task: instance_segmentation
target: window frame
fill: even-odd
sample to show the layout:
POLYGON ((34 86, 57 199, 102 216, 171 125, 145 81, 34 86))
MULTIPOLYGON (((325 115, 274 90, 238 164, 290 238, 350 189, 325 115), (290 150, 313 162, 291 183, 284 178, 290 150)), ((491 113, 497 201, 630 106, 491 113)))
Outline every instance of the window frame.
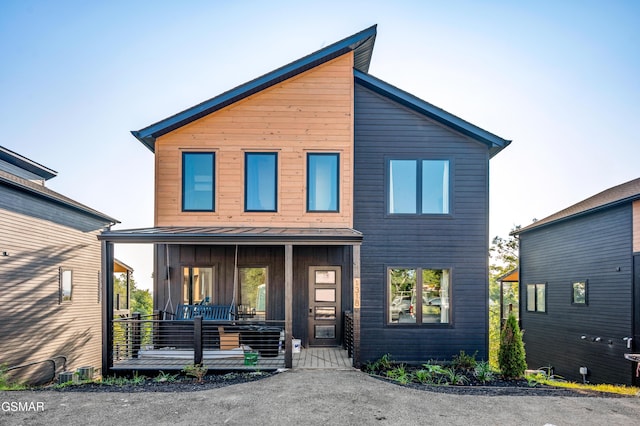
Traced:
POLYGON ((448 218, 453 217, 453 193, 454 181, 453 177, 454 161, 452 158, 420 156, 387 156, 385 159, 385 217, 400 217, 404 218, 411 217, 448 218), (415 212, 405 213, 395 213, 391 212, 392 199, 391 198, 391 163, 394 161, 411 161, 415 162, 416 171, 415 194, 415 212), (424 177, 423 170, 423 163, 427 161, 435 161, 446 162, 448 170, 447 185, 446 204, 443 201, 443 210, 446 206, 446 211, 441 213, 424 213, 423 190, 423 181, 424 177))
POLYGON ((547 294, 546 290, 547 284, 546 282, 542 283, 538 283, 526 284, 526 293, 527 297, 526 310, 527 312, 536 313, 547 313, 547 294), (531 302, 529 289, 533 288, 534 299, 533 300, 533 307, 531 310, 530 304, 531 302), (544 297, 542 301, 542 306, 541 306, 539 294, 541 288, 544 293, 544 297))
POLYGON ((406 266, 387 266, 385 269, 386 273, 385 275, 386 285, 385 326, 394 328, 399 327, 403 328, 405 327, 450 328, 454 326, 453 304, 453 267, 442 267, 438 266, 428 267, 424 267, 406 266), (422 301, 420 304, 420 309, 416 309, 415 322, 407 322, 405 323, 392 321, 391 306, 392 302, 391 281, 391 270, 402 269, 414 270, 416 275, 416 283, 415 300, 423 301, 423 271, 427 270, 448 271, 448 305, 447 322, 424 322, 422 310, 422 301))
POLYGON ((212 151, 182 151, 182 171, 181 192, 182 190, 181 199, 181 212, 215 212, 216 210, 216 153, 212 151), (185 180, 186 174, 186 168, 185 164, 187 156, 196 156, 200 155, 211 155, 212 165, 211 200, 211 209, 203 209, 187 208, 185 204, 186 200, 185 180))
POLYGON ((193 285, 193 269, 212 269, 211 278, 211 290, 212 294, 208 303, 214 305, 216 302, 217 269, 215 265, 184 264, 182 267, 181 279, 182 277, 181 288, 181 303, 191 305, 200 303, 203 301, 195 302, 193 295, 194 290, 193 285), (187 290, 188 294, 184 295, 184 270, 188 268, 189 270, 189 287, 187 290), (186 299, 188 303, 184 303, 186 299))
POLYGON ((309 213, 335 213, 340 211, 340 153, 326 152, 307 152, 306 185, 306 211, 309 213), (335 157, 336 161, 336 175, 335 200, 336 208, 327 210, 313 209, 310 208, 311 201, 310 196, 311 178, 310 173, 310 161, 312 156, 319 157, 335 157))
POLYGON ((67 302, 72 302, 73 298, 73 268, 59 267, 59 304, 67 302), (65 279, 66 273, 68 273, 69 279, 69 292, 68 290, 69 295, 65 297, 65 279))
POLYGON ((582 280, 575 280, 571 282, 571 305, 580 307, 584 307, 588 306, 588 287, 589 287, 587 278, 582 280), (584 302, 576 302, 575 295, 575 288, 576 284, 584 284, 584 302))
POLYGON ((260 152, 253 151, 249 152, 245 152, 244 161, 244 212, 254 212, 263 213, 261 212, 272 213, 278 211, 278 161, 278 152, 260 152), (274 158, 274 209, 248 209, 249 170, 248 163, 249 157, 254 155, 273 156, 274 158))
MULTIPOLYGON (((257 315, 259 320, 266 320, 269 309, 269 288, 270 278, 269 280, 270 266, 263 264, 247 264, 238 266, 238 285, 236 297, 238 307, 242 306, 244 310, 254 308, 255 310, 254 314, 257 315), (264 301, 264 311, 258 311, 257 308, 258 308, 257 304, 258 300, 256 298, 256 306, 247 306, 246 300, 243 300, 242 293, 243 290, 242 273, 239 271, 243 269, 264 269, 265 279, 264 286, 265 284, 264 301)), ((246 319, 253 319, 253 316, 250 316, 246 319)))

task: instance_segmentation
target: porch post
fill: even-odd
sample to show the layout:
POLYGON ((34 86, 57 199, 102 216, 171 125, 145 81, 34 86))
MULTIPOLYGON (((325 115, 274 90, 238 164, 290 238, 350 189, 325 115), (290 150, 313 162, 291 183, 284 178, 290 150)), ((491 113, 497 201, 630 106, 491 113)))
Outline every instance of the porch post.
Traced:
POLYGON ((360 244, 356 244, 352 246, 353 264, 353 355, 353 367, 360 368, 360 363, 360 297, 361 284, 360 279, 361 274, 360 267, 360 244))
POLYGON ((101 259, 102 281, 102 292, 101 296, 102 302, 102 369, 101 374, 105 377, 110 374, 110 371, 113 365, 113 274, 113 243, 106 241, 102 241, 101 259))
POLYGON ((292 252, 292 245, 288 243, 285 247, 285 343, 285 368, 292 368, 292 329, 293 307, 293 275, 292 252))

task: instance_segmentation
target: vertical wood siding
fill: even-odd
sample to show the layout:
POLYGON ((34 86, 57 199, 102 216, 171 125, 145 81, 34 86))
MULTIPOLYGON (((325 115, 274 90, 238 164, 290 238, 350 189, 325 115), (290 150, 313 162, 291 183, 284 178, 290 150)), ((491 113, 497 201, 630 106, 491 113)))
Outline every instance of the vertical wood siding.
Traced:
MULTIPOLYGON (((183 246, 170 246, 171 296, 173 310, 167 306, 169 284, 163 276, 155 280, 154 294, 156 295, 154 309, 173 312, 182 299, 182 268, 186 266, 213 266, 216 270, 215 275, 214 304, 231 304, 233 297, 233 286, 235 246, 221 246, 187 245, 183 246)), ((342 266, 342 311, 351 309, 351 248, 347 246, 293 246, 293 333, 295 338, 300 338, 305 346, 307 339, 308 284, 308 271, 310 266, 342 266)), ((284 246, 238 246, 238 267, 268 267, 267 308, 267 320, 285 320, 284 293, 284 246)), ((163 245, 157 251, 156 260, 160 267, 159 271, 164 270, 166 253, 163 245)))
POLYGON ((589 370, 588 380, 594 383, 614 383, 631 384, 631 363, 623 358, 623 354, 628 351, 622 338, 632 334, 633 275, 631 229, 631 205, 626 205, 523 233, 520 237, 521 316, 528 367, 535 368, 552 365, 558 374, 570 380, 582 381, 578 368, 585 365, 589 370), (546 283, 546 313, 526 312, 526 284, 546 283), (588 302, 587 306, 572 305, 572 281, 587 280, 588 302), (592 341, 600 336, 601 342, 592 341))
POLYGON ((156 179, 155 222, 157 226, 204 226, 211 225, 234 226, 344 227, 352 227, 353 113, 353 54, 349 53, 256 94, 159 138, 156 142, 156 179), (181 153, 186 151, 211 151, 216 153, 216 212, 181 212, 181 153), (307 152, 335 152, 340 154, 340 213, 306 213, 306 156, 307 152), (276 213, 244 212, 244 154, 246 150, 278 153, 278 204, 276 213))
POLYGON ((73 369, 83 366, 93 366, 98 370, 101 365, 101 307, 98 296, 99 287, 98 278, 101 257, 100 246, 97 236, 102 225, 86 218, 80 221, 80 214, 24 195, 0 186, 0 248, 9 253, 9 257, 0 257, 0 344, 1 349, 0 362, 14 365, 43 360, 56 355, 65 355, 68 359, 68 368, 73 369), (73 270, 72 301, 59 303, 59 267, 73 270), (36 216, 48 216, 56 220, 48 220, 36 216), (26 211, 34 212, 35 217, 27 215, 26 211))
POLYGON ((462 136, 375 93, 355 84, 355 166, 354 227, 365 234, 361 250, 361 361, 365 362, 389 353, 397 360, 412 361, 426 361, 430 359, 449 359, 461 350, 472 354, 477 350, 479 359, 487 359, 488 275, 487 271, 488 235, 488 150, 486 146, 462 136), (385 158, 397 155, 422 158, 449 158, 451 166, 451 217, 402 217, 385 215, 385 158), (387 267, 414 267, 452 269, 452 311, 451 324, 442 326, 409 326, 387 325, 387 267))

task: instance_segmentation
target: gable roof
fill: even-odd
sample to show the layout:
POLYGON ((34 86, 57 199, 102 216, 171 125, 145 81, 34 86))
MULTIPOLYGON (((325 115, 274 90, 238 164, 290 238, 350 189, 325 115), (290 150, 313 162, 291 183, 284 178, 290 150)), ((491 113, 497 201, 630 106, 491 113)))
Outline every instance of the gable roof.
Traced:
POLYGON ((5 185, 21 192, 26 193, 49 202, 66 207, 98 220, 106 224, 114 224, 121 223, 117 220, 98 211, 84 205, 74 200, 64 196, 40 184, 34 183, 30 181, 14 175, 10 173, 0 170, 0 185, 5 185))
POLYGON ((514 235, 522 233, 550 224, 613 207, 640 199, 640 177, 628 182, 610 188, 545 218, 537 221, 512 233, 514 235))
POLYGON ((12 151, 4 147, 0 146, 0 159, 6 162, 36 175, 45 180, 47 180, 57 176, 57 172, 42 165, 30 159, 12 151))
POLYGON ((192 107, 140 130, 130 132, 154 153, 156 138, 161 136, 249 96, 340 56, 354 50, 354 68, 367 73, 369 67, 376 35, 376 24, 364 30, 319 50, 293 62, 192 107))
POLYGON ((508 146, 511 142, 470 123, 444 110, 390 84, 359 70, 354 70, 355 82, 375 92, 393 100, 427 117, 436 121, 488 146, 490 151, 490 157, 494 156, 503 149, 508 146))

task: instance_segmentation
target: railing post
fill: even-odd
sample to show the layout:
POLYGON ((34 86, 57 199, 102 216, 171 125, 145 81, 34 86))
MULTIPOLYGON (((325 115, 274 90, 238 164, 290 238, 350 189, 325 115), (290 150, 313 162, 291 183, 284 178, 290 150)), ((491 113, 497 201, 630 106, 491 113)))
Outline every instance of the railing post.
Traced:
POLYGON ((138 312, 133 313, 133 318, 131 326, 132 330, 132 358, 137 358, 141 345, 141 335, 140 330, 141 332, 140 326, 141 314, 138 312))
POLYGON ((203 335, 202 331, 203 325, 203 316, 196 316, 194 319, 194 345, 193 343, 194 351, 194 364, 198 365, 202 364, 203 358, 203 335))

